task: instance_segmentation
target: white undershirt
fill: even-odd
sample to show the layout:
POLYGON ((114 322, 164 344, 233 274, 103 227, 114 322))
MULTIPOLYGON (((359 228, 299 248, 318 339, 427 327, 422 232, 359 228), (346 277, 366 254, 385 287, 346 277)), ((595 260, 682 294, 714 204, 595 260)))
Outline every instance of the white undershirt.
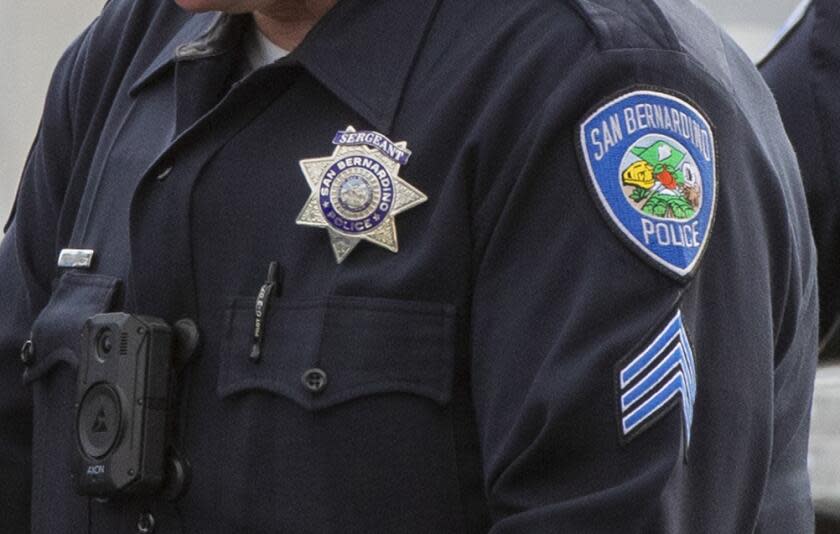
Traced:
POLYGON ((247 57, 251 70, 255 70, 266 65, 270 64, 279 59, 288 55, 288 51, 278 46, 271 41, 253 24, 245 37, 244 44, 247 57))

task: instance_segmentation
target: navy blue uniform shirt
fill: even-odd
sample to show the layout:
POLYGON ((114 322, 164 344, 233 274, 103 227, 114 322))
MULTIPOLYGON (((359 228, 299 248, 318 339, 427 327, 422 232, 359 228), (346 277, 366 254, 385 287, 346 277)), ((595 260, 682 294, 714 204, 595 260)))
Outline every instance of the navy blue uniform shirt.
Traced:
POLYGON ((818 271, 820 302, 820 331, 822 336, 829 334, 832 325, 840 319, 840 281, 837 274, 840 263, 840 210, 837 205, 835 183, 840 167, 840 157, 836 148, 840 145, 840 103, 837 98, 837 91, 840 86, 840 43, 837 38, 837 26, 840 21, 840 5, 830 0, 819 0, 801 6, 790 27, 781 40, 761 63, 761 71, 777 100, 780 113, 798 157, 811 219, 812 229, 818 252, 818 271))
POLYGON ((797 165, 768 91, 745 55, 689 1, 341 0, 289 56, 242 77, 241 40, 248 18, 184 13, 168 0, 113 0, 66 53, 57 68, 0 253, 0 350, 0 519, 6 532, 67 533, 129 533, 155 520, 155 532, 317 533, 808 532, 813 518, 805 463, 817 330, 814 250, 797 165), (196 320, 204 337, 200 352, 186 369, 178 399, 177 443, 192 465, 192 485, 180 501, 141 497, 104 502, 76 495, 70 473, 76 449, 73 427, 80 328, 89 315, 108 310, 196 320), (283 278, 265 323, 261 360, 250 361, 255 301, 270 262, 277 261, 283 278), (95 250, 93 268, 60 269, 55 260, 63 248, 95 250), (27 338, 35 349, 24 372, 17 351, 27 338), (317 367, 326 387, 301 380, 317 367))

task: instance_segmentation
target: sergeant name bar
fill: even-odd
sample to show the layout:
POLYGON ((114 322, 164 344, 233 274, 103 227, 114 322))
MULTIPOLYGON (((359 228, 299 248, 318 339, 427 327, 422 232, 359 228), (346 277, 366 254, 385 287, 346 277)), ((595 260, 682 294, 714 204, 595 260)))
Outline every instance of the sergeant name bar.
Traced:
POLYGON ((373 131, 338 131, 333 140, 333 145, 354 146, 366 145, 376 149, 384 155, 401 165, 406 165, 411 155, 411 151, 406 148, 401 148, 397 144, 392 142, 388 137, 380 133, 373 131))

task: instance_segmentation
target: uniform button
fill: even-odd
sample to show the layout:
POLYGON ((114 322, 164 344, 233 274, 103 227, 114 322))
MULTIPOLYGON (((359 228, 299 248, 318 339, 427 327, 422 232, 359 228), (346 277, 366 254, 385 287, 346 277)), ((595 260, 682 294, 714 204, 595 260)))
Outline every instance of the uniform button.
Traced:
POLYGON ((139 533, 146 534, 153 533, 155 528, 155 522, 154 517, 151 513, 147 512, 142 512, 139 517, 137 524, 137 530, 139 533))
POLYGON ((317 394, 323 391, 327 385, 327 374, 322 370, 318 368, 313 368, 304 372, 302 379, 303 384, 307 390, 314 394, 317 394))
POLYGON ((20 355, 21 362, 27 367, 29 367, 34 364, 35 358, 33 343, 32 343, 31 339, 25 341, 21 348, 20 355))
POLYGON ((159 181, 165 180, 169 175, 172 171, 172 166, 168 166, 163 169, 157 174, 156 179, 159 181))

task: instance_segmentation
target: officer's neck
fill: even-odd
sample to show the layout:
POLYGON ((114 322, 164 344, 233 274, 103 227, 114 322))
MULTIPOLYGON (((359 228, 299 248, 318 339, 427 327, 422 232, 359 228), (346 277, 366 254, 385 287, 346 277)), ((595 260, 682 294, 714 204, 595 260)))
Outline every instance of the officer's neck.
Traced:
POLYGON ((268 7, 254 11, 253 16, 259 30, 271 41, 285 50, 290 51, 297 47, 322 16, 328 12, 338 0, 277 0, 268 7))

